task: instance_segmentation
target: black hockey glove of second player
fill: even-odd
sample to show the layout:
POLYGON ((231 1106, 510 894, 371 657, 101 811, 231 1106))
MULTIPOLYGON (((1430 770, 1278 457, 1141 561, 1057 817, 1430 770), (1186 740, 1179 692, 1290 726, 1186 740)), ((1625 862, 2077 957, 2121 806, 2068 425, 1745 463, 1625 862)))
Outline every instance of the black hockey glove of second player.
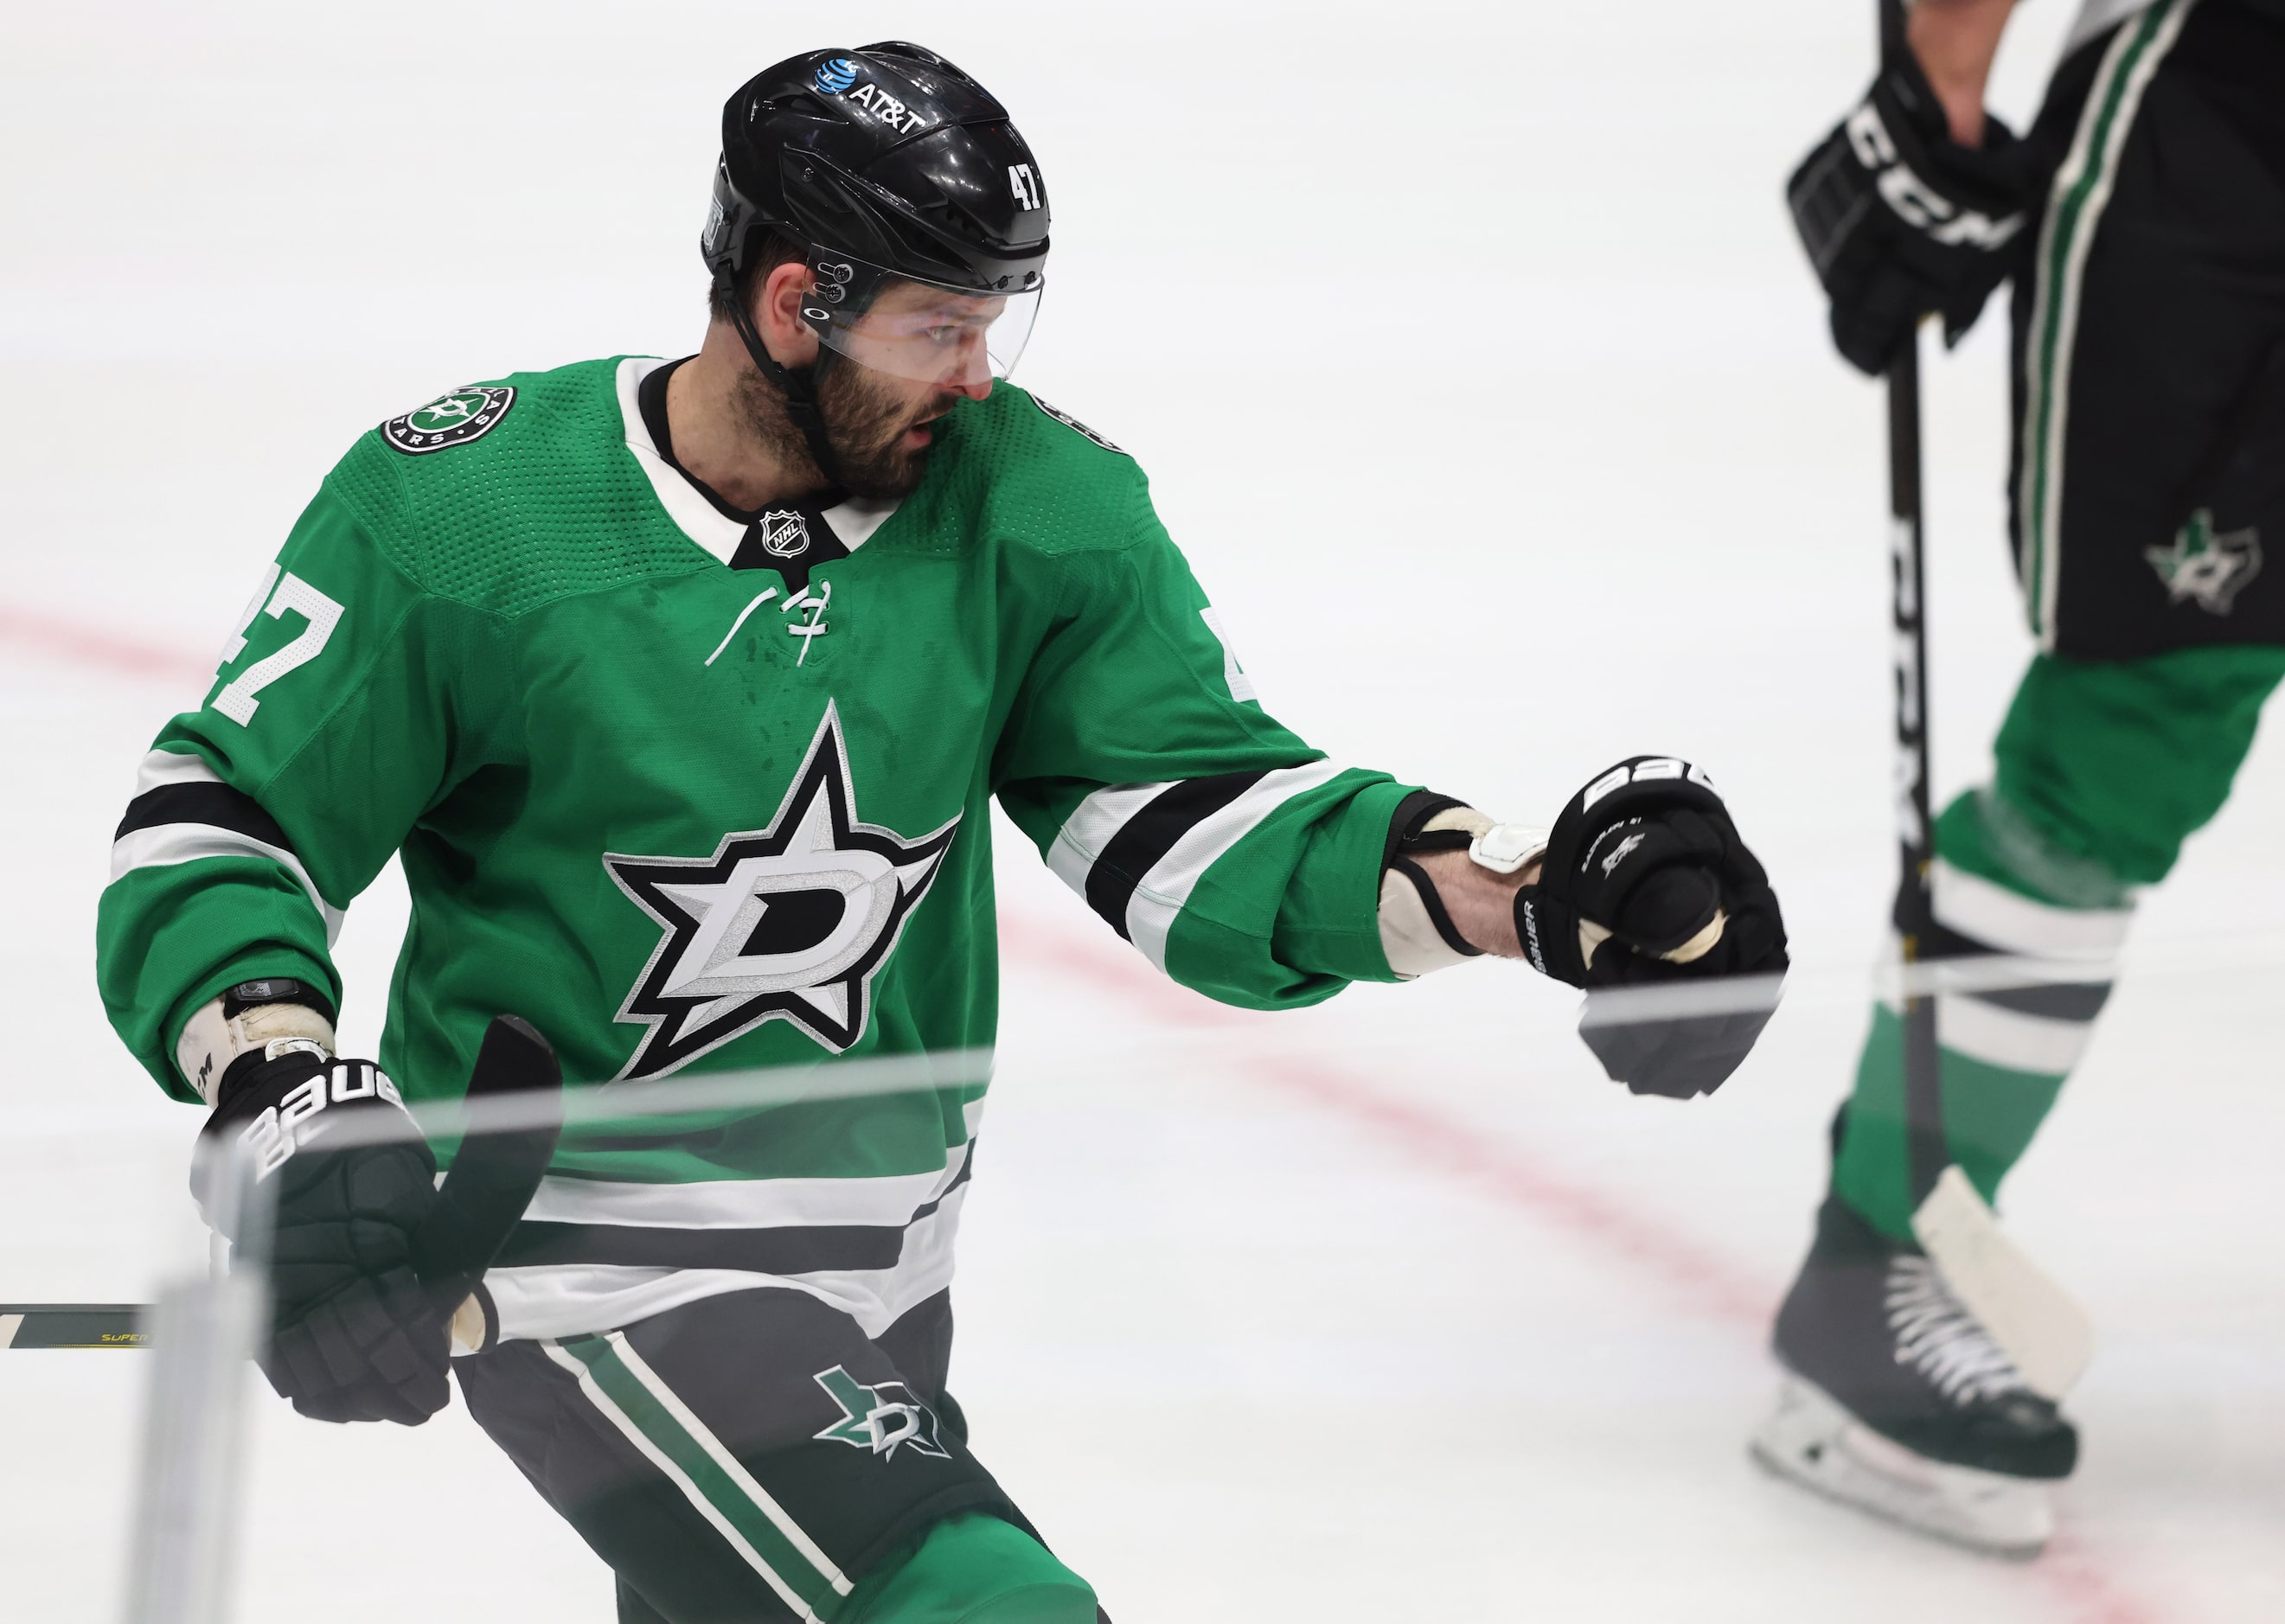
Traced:
POLYGON ((1947 117, 1909 46, 1898 37, 1884 51, 1881 70, 1862 103, 1808 155, 1788 181, 1787 198, 1802 241, 1829 298, 1832 336, 1843 357, 1868 375, 1884 374, 1924 315, 1941 312, 1952 341, 1971 327, 1991 292, 2010 275, 2024 243, 2028 211, 2038 200, 2042 170, 2025 145, 1997 120, 1987 117, 1983 143, 1971 149, 1951 139, 1947 117))
POLYGON ((1580 1033, 1610 1074, 1634 1092, 1685 1098, 1714 1091, 1741 1063, 1775 1009, 1778 980, 1788 964, 1782 916, 1764 871, 1740 838, 1720 796, 1700 771, 1674 757, 1637 757, 1597 777, 1567 804, 1550 833, 1538 881, 1516 892, 1515 923, 1526 956, 1541 972, 1590 992, 1580 1033), (1768 977, 1767 981, 1706 985, 1716 977, 1768 977))
MULTIPOLYGON (((305 1047, 270 1059, 258 1051, 239 1055, 224 1073, 194 1162, 193 1189, 211 1223, 243 1244, 228 1189, 234 1148, 259 1182, 273 1188, 274 1228, 271 1239, 271 1334, 258 1360, 275 1389, 302 1414, 319 1420, 420 1423, 449 1403, 450 1325, 535 1189, 556 1142, 552 1124, 467 1139, 442 1189, 436 1185, 436 1160, 390 1081, 369 1061, 329 1059, 305 1047)), ((503 1016, 487 1032, 468 1089, 471 1099, 561 1087, 552 1048, 526 1022, 503 1016)))

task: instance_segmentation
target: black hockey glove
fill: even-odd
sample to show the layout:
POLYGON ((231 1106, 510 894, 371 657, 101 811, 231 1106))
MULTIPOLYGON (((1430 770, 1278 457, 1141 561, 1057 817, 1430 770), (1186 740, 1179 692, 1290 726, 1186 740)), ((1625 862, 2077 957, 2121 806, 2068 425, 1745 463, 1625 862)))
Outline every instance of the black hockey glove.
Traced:
POLYGON ((450 1324, 456 1310, 475 1292, 491 1334, 491 1312, 479 1282, 544 1174, 560 1127, 560 1071, 546 1040, 517 1016, 501 1016, 487 1030, 467 1090, 472 1102, 518 1091, 546 1091, 519 1129, 467 1137, 441 1189, 435 1185, 436 1161, 390 1081, 369 1061, 324 1060, 312 1052, 241 1055, 225 1071, 193 1165, 193 1191, 212 1223, 230 1211, 221 1182, 231 1175, 230 1147, 242 1142, 260 1181, 275 1184, 275 1228, 271 1248, 272 1335, 259 1361, 274 1388, 302 1414, 321 1420, 420 1423, 449 1403, 450 1324), (366 1143, 350 1125, 372 1123, 376 1113, 393 1113, 405 1137, 366 1143))
POLYGON ((1779 977, 1788 963, 1780 908, 1761 866, 1741 841, 1721 798, 1700 770, 1673 757, 1637 757, 1620 764, 1591 782, 1564 808, 1549 836, 1539 880, 1516 893, 1515 924, 1527 958, 1542 972, 1590 992, 1580 1033, 1611 1077, 1634 1092, 1685 1098, 1712 1092, 1740 1064, 1775 1009, 1775 984, 1741 998, 1716 998, 1708 1012, 1642 1010, 1633 991, 1733 977, 1779 977))
POLYGON ((1898 39, 1884 51, 1882 68, 1861 105, 1810 153, 1787 182, 1787 199, 1802 243, 1829 297, 1832 335, 1841 355, 1863 373, 1884 374, 1924 315, 1941 312, 1950 342, 1971 327, 1991 294, 2013 271, 2042 177, 2025 144, 1988 114, 1983 145, 1972 150, 1951 141, 1944 113, 1910 48, 1898 39))
POLYGON ((193 1189, 211 1222, 224 1217, 221 1183, 228 1175, 228 1147, 243 1140, 263 1181, 275 1185, 275 1231, 271 1244, 272 1331, 259 1362, 274 1388, 304 1416, 328 1421, 388 1420, 415 1425, 448 1404, 449 1312, 434 1304, 412 1269, 413 1233, 436 1201, 435 1157, 404 1111, 396 1087, 370 1061, 324 1060, 306 1051, 269 1059, 255 1051, 239 1056, 224 1074, 194 1163, 193 1189), (328 1126, 392 1113, 410 1135, 402 1142, 326 1148, 328 1126))

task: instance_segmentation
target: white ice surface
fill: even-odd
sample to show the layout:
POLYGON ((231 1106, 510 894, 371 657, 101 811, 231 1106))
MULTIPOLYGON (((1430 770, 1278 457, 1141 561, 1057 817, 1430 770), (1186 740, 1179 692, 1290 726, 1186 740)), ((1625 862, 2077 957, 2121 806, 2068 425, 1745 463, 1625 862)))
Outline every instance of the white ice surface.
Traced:
MULTIPOLYGON (((1802 973, 1757 1057, 1716 1100, 1680 1108, 1602 1083, 1558 990, 1489 965, 1267 1023, 1172 992, 1009 841, 1005 1055, 967 1223, 955 1378, 984 1455, 1120 1620, 1964 1620, 2206 1624, 2285 1617, 2285 1301, 2276 1267, 2285 757, 2266 742, 2138 928, 2142 943, 2250 941, 2251 969, 2128 977, 2077 1081, 2007 1193, 2014 1228, 2096 1311, 2105 1342, 2075 1407, 2089 1439, 2057 1555, 2018 1569, 1923 1546, 1760 1479, 1742 1447, 1772 1383, 1761 1343, 1822 1179, 1822 1127, 1850 1071, 1890 884, 1881 395, 1834 361, 1779 196, 1784 174, 1869 69, 1869 5, 504 5, 384 9, 217 4, 13 8, 0 27, 0 737, 7 747, 8 1052, 0 1071, 0 1299, 136 1297, 191 1244, 177 1190, 193 1114, 162 1102, 108 1035, 90 976, 93 906, 137 757, 169 710, 199 702, 214 648, 322 471, 361 428, 465 380, 617 351, 681 352, 698 337, 698 229, 721 99, 745 72, 808 44, 917 34, 995 87, 1041 155, 1056 216, 1054 287, 1020 379, 1136 452, 1271 710, 1330 751, 1536 820, 1613 757, 1657 749, 1711 763, 1782 890, 1802 973)), ((243 1620, 610 1617, 607 1576, 456 1408, 417 1432, 302 1424, 266 1397, 245 1532, 243 1620)), ((0 1358, 0 1615, 47 1621, 112 1616, 141 1358, 60 1353, 0 1358)), ((1928 384, 1938 786, 1974 782, 2026 652, 2001 543, 2005 336, 1997 311, 1928 384)), ((350 1042, 371 1044, 404 904, 392 874, 354 910, 342 944, 350 1042)), ((2036 0, 2001 66, 1998 105, 2026 114, 2069 5, 2036 0)))

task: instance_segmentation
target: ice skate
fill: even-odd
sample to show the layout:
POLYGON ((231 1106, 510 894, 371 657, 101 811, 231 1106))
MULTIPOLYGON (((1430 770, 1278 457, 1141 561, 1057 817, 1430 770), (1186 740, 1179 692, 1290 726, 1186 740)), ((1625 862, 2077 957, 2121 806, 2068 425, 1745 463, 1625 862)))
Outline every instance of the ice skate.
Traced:
POLYGON ((1765 1468, 1826 1496, 1938 1538, 1989 1553, 2027 1557, 2043 1549, 2054 1527, 2050 1487, 2070 1474, 2077 1461, 2077 1432, 2053 1402, 2033 1393, 2012 1361, 1917 1249, 1883 1237, 1836 1200, 1829 1198, 1819 1214, 1817 1239, 1779 1315, 1773 1347, 1788 1373, 1774 1412, 1754 1436, 1751 1453, 1765 1468))

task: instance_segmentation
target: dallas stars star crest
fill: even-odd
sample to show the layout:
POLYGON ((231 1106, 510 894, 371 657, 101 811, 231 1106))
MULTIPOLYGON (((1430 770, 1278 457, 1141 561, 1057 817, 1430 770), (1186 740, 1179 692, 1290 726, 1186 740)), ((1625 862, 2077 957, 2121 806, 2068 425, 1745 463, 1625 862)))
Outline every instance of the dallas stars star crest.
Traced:
POLYGON ((2199 508, 2179 530, 2171 546, 2144 548, 2144 555, 2167 587, 2171 604, 2193 601, 2211 615, 2228 616, 2240 592, 2261 572, 2263 557, 2258 530, 2252 526, 2218 534, 2210 508, 2199 508))
POLYGON ((616 1081, 662 1076, 773 1019, 787 1020, 836 1054, 854 1045, 866 1029, 870 981, 896 946, 904 922, 933 883, 960 818, 915 841, 858 820, 846 750, 835 708, 829 704, 802 765, 767 828, 724 836, 711 859, 686 859, 606 854, 603 864, 621 890, 664 929, 664 935, 615 1018, 651 1027, 616 1081))

